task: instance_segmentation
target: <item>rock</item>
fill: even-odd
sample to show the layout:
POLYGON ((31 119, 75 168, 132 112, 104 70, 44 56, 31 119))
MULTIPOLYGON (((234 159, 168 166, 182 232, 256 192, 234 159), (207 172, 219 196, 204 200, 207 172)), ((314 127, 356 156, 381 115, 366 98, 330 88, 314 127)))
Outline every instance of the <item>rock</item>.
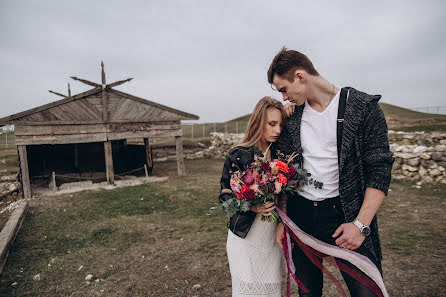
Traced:
POLYGON ((429 174, 430 176, 435 178, 436 177, 440 175, 441 175, 441 171, 436 168, 429 170, 429 174))
POLYGON ((443 139, 438 142, 441 143, 439 144, 446 145, 446 139, 443 139))
POLYGON ((445 170, 445 168, 441 166, 438 166, 438 170, 441 170, 439 171, 444 172, 445 170))
POLYGON ((427 174, 427 170, 422 166, 420 166, 418 172, 419 173, 421 177, 423 177, 427 174))
POLYGON ((401 169, 401 164, 396 162, 393 164, 392 170, 397 170, 401 169))
POLYGON ((444 155, 440 152, 432 152, 431 154, 431 158, 435 161, 440 161, 444 159, 443 156, 444 155))
POLYGON ((419 157, 425 160, 429 160, 431 157, 431 155, 427 153, 421 153, 419 157))
POLYGON ((34 276, 33 279, 35 281, 40 281, 42 278, 41 274, 38 274, 34 276))
POLYGON ((10 285, 13 286, 17 286, 17 282, 14 282, 10 285))
POLYGON ((427 147, 425 146, 418 146, 413 150, 413 154, 414 153, 416 154, 425 152, 427 149, 427 147))
POLYGON ((197 290, 201 288, 202 286, 199 284, 195 284, 194 286, 193 284, 193 289, 197 290))
POLYGON ((434 182, 433 178, 429 176, 426 176, 423 178, 424 182, 429 183, 433 183, 434 182))
POLYGON ((92 274, 88 274, 85 278, 86 281, 90 281, 93 277, 93 275, 92 274))
POLYGON ((418 157, 419 155, 420 154, 416 154, 407 152, 404 152, 400 153, 396 153, 395 156, 397 158, 409 159, 418 157))
POLYGON ((406 170, 410 172, 414 172, 418 171, 418 168, 414 167, 409 165, 403 164, 402 167, 403 170, 406 170))
POLYGON ((83 269, 84 267, 82 264, 78 269, 77 271, 79 271, 83 269))
POLYGON ((413 159, 409 159, 406 161, 408 165, 417 167, 418 166, 420 165, 420 158, 411 158, 413 159))
POLYGON ((439 144, 441 145, 437 145, 434 147, 435 151, 440 152, 446 152, 446 145, 444 144, 439 144))

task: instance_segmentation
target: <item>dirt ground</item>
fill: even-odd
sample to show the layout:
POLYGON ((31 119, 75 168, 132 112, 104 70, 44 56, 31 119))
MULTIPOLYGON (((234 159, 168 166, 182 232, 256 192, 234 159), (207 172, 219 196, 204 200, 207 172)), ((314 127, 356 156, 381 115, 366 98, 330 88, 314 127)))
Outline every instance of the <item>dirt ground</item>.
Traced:
MULTIPOLYGON (((26 218, 11 251, 0 281, 0 296, 152 296, 156 297, 213 296, 231 296, 231 284, 225 249, 227 231, 225 216, 207 217, 208 209, 217 201, 218 183, 223 160, 195 160, 186 162, 187 176, 177 177, 175 162, 165 162, 154 171, 156 176, 169 176, 167 181, 111 190, 89 191, 50 197, 40 197, 30 201, 30 212, 26 218), (85 280, 90 273, 91 280, 85 280)), ((446 296, 446 277, 444 273, 446 266, 446 227, 439 223, 446 219, 444 212, 446 185, 422 185, 421 189, 414 188, 411 182, 393 181, 391 190, 379 213, 385 283, 391 296, 446 296)), ((333 286, 327 282, 324 296, 338 296, 333 286)))

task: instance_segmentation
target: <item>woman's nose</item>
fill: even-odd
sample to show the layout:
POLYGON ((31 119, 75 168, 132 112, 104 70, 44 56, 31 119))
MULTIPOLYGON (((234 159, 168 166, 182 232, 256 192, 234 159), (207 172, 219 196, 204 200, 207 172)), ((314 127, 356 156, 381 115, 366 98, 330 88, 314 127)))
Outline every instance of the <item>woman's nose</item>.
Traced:
POLYGON ((284 101, 288 100, 289 97, 285 94, 287 93, 282 93, 283 98, 283 102, 284 101))

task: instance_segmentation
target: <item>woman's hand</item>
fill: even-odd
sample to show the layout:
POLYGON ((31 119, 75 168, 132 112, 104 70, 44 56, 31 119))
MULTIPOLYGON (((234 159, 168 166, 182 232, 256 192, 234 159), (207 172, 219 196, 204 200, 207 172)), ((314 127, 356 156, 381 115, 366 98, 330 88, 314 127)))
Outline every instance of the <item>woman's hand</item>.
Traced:
POLYGON ((264 216, 268 216, 272 215, 269 213, 275 209, 275 203, 273 202, 266 202, 265 204, 257 206, 253 206, 251 207, 251 211, 261 214, 264 216))
POLYGON ((292 113, 293 115, 295 108, 296 104, 292 103, 287 103, 284 105, 284 109, 286 116, 287 117, 291 116, 292 113))

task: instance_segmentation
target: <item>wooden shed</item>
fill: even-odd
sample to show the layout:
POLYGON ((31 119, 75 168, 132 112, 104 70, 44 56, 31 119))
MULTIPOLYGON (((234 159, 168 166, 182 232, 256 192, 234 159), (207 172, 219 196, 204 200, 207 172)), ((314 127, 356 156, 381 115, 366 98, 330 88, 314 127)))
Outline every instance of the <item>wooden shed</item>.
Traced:
MULTIPOLYGON (((181 120, 198 120, 198 116, 175 109, 119 91, 113 88, 132 79, 128 79, 107 84, 104 69, 102 62, 101 84, 96 83, 75 77, 71 78, 89 85, 92 89, 72 96, 69 88, 67 96, 50 91, 65 98, 60 100, 18 113, 0 119, 0 126, 9 125, 15 125, 15 136, 19 155, 23 192, 25 199, 31 197, 30 176, 41 174, 43 170, 45 174, 62 166, 79 169, 82 160, 86 158, 85 166, 101 166, 109 183, 113 184, 115 180, 114 163, 119 165, 120 157, 113 159, 127 143, 127 139, 137 138, 144 139, 144 152, 143 161, 150 170, 153 166, 149 139, 155 137, 175 137, 178 172, 181 176, 185 173, 182 140, 181 120)), ((130 159, 137 156, 130 154, 130 159)))

